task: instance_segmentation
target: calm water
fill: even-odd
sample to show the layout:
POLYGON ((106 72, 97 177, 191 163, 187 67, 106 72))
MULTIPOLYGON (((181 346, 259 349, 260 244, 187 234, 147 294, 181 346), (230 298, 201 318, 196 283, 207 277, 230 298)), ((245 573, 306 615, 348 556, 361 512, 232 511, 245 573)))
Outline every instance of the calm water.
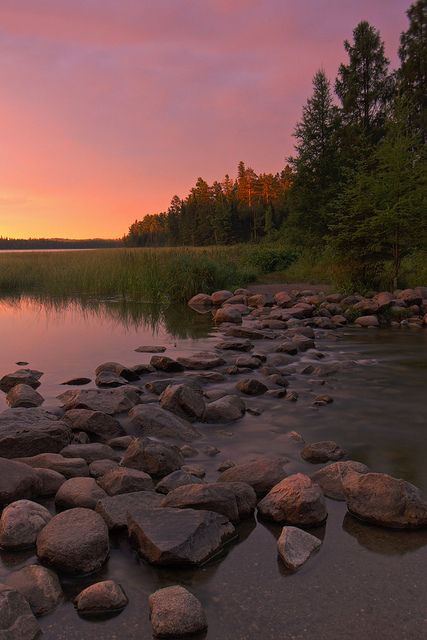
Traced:
MULTIPOLYGON (((147 640, 152 637, 148 618, 147 597, 154 589, 178 582, 189 587, 203 602, 210 622, 206 640, 268 640, 421 639, 427 637, 427 532, 399 532, 363 525, 346 514, 345 504, 328 500, 329 518, 325 526, 313 532, 324 540, 320 553, 297 573, 289 575, 277 559, 276 540, 281 528, 250 520, 239 526, 240 539, 222 560, 197 570, 158 570, 140 561, 122 536, 114 540, 111 557, 101 573, 86 580, 64 580, 63 586, 69 600, 50 615, 39 620, 48 640, 130 639, 147 640), (108 621, 88 622, 77 617, 70 599, 84 587, 108 576, 121 582, 131 601, 124 613, 108 621)), ((404 330, 364 331, 348 329, 316 340, 325 356, 324 363, 338 362, 339 373, 324 377, 324 387, 309 376, 293 376, 291 386, 301 394, 296 404, 265 397, 249 399, 248 404, 262 412, 259 416, 247 414, 240 422, 222 427, 203 427, 202 444, 216 445, 222 452, 214 459, 201 454, 193 461, 204 465, 210 480, 217 478, 216 466, 224 459, 240 460, 257 453, 284 453, 289 459, 288 470, 314 471, 314 467, 301 461, 298 447, 285 435, 287 431, 298 430, 307 441, 334 439, 350 452, 351 457, 369 465, 372 469, 405 478, 427 491, 427 415, 425 398, 427 387, 427 331, 404 330), (318 392, 333 395, 334 404, 316 410, 310 405, 318 392)), ((131 365, 150 360, 150 356, 133 351, 141 344, 164 344, 170 357, 213 347, 217 338, 209 316, 200 316, 184 307, 167 310, 116 301, 86 301, 84 305, 43 304, 9 299, 0 302, 0 371, 5 373, 19 368, 14 363, 22 360, 45 372, 40 389, 48 407, 57 403, 55 396, 65 390, 59 383, 73 376, 93 376, 94 367, 103 361, 116 360, 131 365)), ((1 576, 36 559, 28 554, 2 554, 1 576)), ((256 344, 256 351, 271 351, 272 344, 256 344)), ((225 384, 208 387, 213 394, 225 384)))

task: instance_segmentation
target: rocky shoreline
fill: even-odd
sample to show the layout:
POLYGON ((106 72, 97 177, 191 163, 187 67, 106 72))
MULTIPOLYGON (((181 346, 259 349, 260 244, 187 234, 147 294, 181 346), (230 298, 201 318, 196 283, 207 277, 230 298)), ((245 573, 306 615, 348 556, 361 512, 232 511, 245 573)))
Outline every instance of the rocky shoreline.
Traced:
MULTIPOLYGON (((313 473, 290 473, 285 455, 259 455, 250 460, 220 460, 216 478, 207 482, 204 467, 196 462, 199 448, 213 458, 221 452, 209 442, 209 428, 236 424, 248 412, 257 413, 251 398, 297 403, 299 394, 291 387, 296 376, 325 377, 337 371, 325 358, 319 346, 322 336, 352 324, 361 328, 393 327, 423 330, 427 323, 427 288, 377 293, 365 298, 306 290, 256 293, 244 289, 200 294, 188 302, 197 313, 212 313, 219 330, 213 350, 171 358, 163 345, 136 346, 150 361, 131 367, 109 361, 96 367, 94 388, 79 388, 91 382, 87 377, 64 382, 75 387, 59 395, 60 407, 42 408, 44 400, 38 390, 43 372, 24 368, 0 378, 0 386, 11 408, 0 414, 0 548, 12 553, 34 548, 38 562, 8 573, 0 587, 0 628, 10 640, 39 637, 38 617, 54 610, 64 599, 61 580, 67 574, 83 581, 107 564, 115 531, 127 532, 130 542, 144 561, 155 567, 199 567, 221 556, 238 538, 240 521, 256 516, 283 527, 277 542, 277 552, 285 568, 295 571, 322 549, 322 540, 308 531, 327 520, 327 499, 345 501, 351 518, 391 529, 413 529, 427 526, 427 500, 415 486, 350 459, 336 441, 307 442, 295 431, 287 435, 299 449, 301 460, 313 466, 313 473), (48 499, 54 507, 45 508, 48 499)), ((159 589, 148 598, 154 636, 177 637, 205 630, 209 622, 197 597, 180 584, 159 589)), ((118 615, 129 603, 120 583, 104 579, 84 587, 75 599, 76 616, 118 615)), ((326 408, 334 399, 326 393, 314 396, 313 406, 326 408)))

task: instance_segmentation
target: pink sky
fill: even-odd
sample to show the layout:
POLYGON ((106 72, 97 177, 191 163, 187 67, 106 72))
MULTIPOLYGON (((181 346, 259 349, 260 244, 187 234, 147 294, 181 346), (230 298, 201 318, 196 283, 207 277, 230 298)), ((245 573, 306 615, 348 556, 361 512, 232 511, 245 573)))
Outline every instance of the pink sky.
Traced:
POLYGON ((166 209, 174 193, 184 197, 199 175, 210 181, 236 172, 237 161, 243 160, 257 171, 279 171, 293 148, 292 131, 311 88, 311 77, 321 65, 333 81, 340 62, 346 60, 343 43, 360 20, 366 19, 380 30, 393 65, 397 65, 397 50, 400 32, 406 28, 409 0, 172 0, 0 0, 0 235, 18 237, 120 237, 134 219, 166 209))

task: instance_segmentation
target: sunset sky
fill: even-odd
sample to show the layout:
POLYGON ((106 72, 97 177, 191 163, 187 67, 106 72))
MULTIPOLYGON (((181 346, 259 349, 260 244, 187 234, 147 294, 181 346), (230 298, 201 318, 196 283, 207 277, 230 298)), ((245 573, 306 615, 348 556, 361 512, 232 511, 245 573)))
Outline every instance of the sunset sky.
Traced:
POLYGON ((321 65, 333 80, 340 62, 346 60, 343 43, 359 20, 366 19, 380 29, 389 59, 396 65, 399 34, 407 25, 408 0, 0 0, 0 235, 15 237, 122 237, 132 220, 166 209, 174 193, 184 197, 199 175, 210 181, 227 173, 235 175, 237 163, 241 159, 258 171, 279 171, 292 151, 292 131, 311 88, 311 77, 321 65))

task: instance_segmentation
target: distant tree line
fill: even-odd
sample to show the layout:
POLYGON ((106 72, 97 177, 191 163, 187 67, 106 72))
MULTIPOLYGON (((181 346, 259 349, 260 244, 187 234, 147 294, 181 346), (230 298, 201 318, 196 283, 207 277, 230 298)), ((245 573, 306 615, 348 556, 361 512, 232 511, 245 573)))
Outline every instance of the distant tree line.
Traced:
POLYGON ((123 246, 123 240, 92 239, 83 240, 65 239, 48 239, 44 238, 24 239, 14 239, 0 236, 0 250, 59 249, 73 249, 110 248, 123 246))
POLYGON ((403 261, 410 252, 427 247, 426 177, 427 107, 427 0, 417 0, 407 11, 409 26, 401 35, 399 53, 400 67, 391 73, 379 31, 366 21, 360 22, 353 31, 353 40, 344 42, 347 61, 340 65, 333 87, 321 68, 313 77, 313 93, 303 108, 302 117, 295 129, 295 153, 281 172, 274 174, 257 174, 243 163, 239 162, 236 180, 226 175, 223 181, 210 185, 200 177, 185 199, 174 196, 166 212, 147 216, 133 223, 124 239, 126 244, 139 246, 219 244, 280 238, 291 247, 314 256, 328 253, 331 258, 345 266, 352 281, 362 284, 373 283, 387 264, 391 281, 397 285, 403 261))

